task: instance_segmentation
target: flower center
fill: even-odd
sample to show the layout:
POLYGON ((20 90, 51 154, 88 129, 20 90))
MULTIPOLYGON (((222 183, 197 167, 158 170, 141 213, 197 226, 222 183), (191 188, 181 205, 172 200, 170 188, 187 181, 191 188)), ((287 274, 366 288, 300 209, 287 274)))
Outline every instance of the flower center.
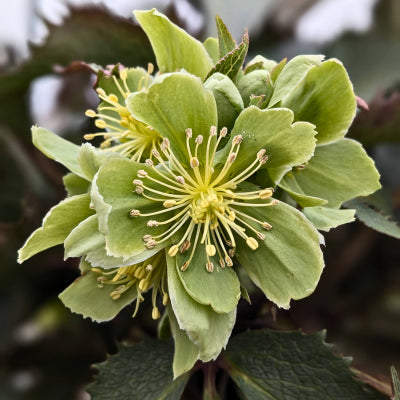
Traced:
POLYGON ((270 200, 274 189, 268 188, 245 192, 238 189, 238 185, 256 172, 267 160, 266 151, 261 149, 250 164, 233 178, 229 178, 231 167, 237 156, 243 137, 239 135, 233 138, 230 150, 222 167, 216 172, 213 167, 218 145, 227 133, 226 127, 221 130, 218 139, 215 127, 211 127, 205 153, 205 161, 201 168, 198 157, 199 146, 203 144, 203 136, 197 136, 192 147, 192 130, 186 129, 187 152, 191 170, 187 171, 174 155, 168 139, 164 138, 160 147, 163 157, 157 150, 153 150, 153 156, 159 163, 156 168, 152 160, 146 160, 146 164, 151 168, 151 173, 144 170, 138 170, 138 178, 133 181, 137 193, 154 202, 161 202, 159 210, 145 215, 134 208, 130 213, 130 217, 155 217, 167 213, 173 213, 172 217, 162 221, 155 219, 148 220, 147 225, 151 227, 160 226, 170 226, 157 236, 148 234, 143 237, 146 247, 151 248, 174 237, 179 232, 183 232, 179 240, 169 248, 168 254, 172 257, 186 252, 192 248, 188 258, 181 267, 182 271, 187 269, 199 244, 204 245, 207 258, 206 268, 210 273, 215 268, 211 258, 218 255, 219 263, 222 268, 233 265, 232 258, 235 252, 237 238, 241 237, 252 250, 258 249, 258 240, 265 240, 265 234, 248 222, 255 222, 264 230, 269 230, 273 227, 267 222, 258 220, 242 211, 244 207, 262 207, 277 204, 276 200, 270 200), (156 183, 160 190, 146 184, 146 180, 156 183))
MULTIPOLYGON (((119 70, 120 83, 114 74, 112 77, 118 93, 112 93, 107 94, 101 87, 96 90, 99 97, 102 101, 98 108, 98 112, 89 109, 85 112, 86 116, 96 119, 95 124, 98 129, 106 129, 106 131, 91 133, 84 136, 85 140, 91 140, 98 136, 104 137, 104 141, 100 144, 102 149, 107 149, 118 152, 138 162, 145 158, 151 157, 151 150, 159 148, 161 141, 161 137, 158 132, 148 125, 135 119, 130 113, 125 104, 125 100, 132 91, 129 87, 128 82, 128 73, 126 69, 119 70), (122 96, 123 101, 119 100, 122 96)), ((153 72, 153 65, 149 64, 147 75, 139 85, 138 91, 145 89, 147 85, 148 76, 153 72)))
POLYGON ((156 304, 157 296, 158 292, 162 297, 162 301, 165 306, 168 301, 168 295, 166 289, 166 266, 164 254, 161 251, 143 262, 125 267, 106 270, 99 268, 92 268, 92 271, 99 275, 97 279, 99 288, 103 288, 105 284, 115 286, 115 290, 110 293, 110 297, 115 301, 122 297, 131 287, 136 286, 137 294, 136 306, 133 317, 137 314, 140 304, 144 299, 142 294, 152 288, 152 303, 153 305, 152 316, 154 320, 160 318, 160 313, 156 304))

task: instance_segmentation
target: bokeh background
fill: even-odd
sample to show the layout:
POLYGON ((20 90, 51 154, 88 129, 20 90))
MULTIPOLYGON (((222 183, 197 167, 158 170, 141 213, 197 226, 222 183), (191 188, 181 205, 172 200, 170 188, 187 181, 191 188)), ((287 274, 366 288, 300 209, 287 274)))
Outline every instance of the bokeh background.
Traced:
MULTIPOLYGON (((382 173, 383 190, 379 197, 379 206, 394 220, 399 218, 400 202, 400 2, 396 0, 158 0, 65 1, 61 0, 16 0, 0 2, 0 400, 88 399, 83 387, 92 380, 91 364, 102 361, 117 350, 117 342, 138 340, 145 335, 156 336, 157 328, 145 303, 135 321, 130 318, 132 310, 126 308, 112 323, 96 324, 70 313, 56 297, 78 276, 77 260, 63 261, 62 247, 49 250, 20 265, 16 264, 17 250, 32 231, 38 227, 49 208, 65 197, 62 181, 64 169, 41 154, 31 145, 30 126, 36 123, 80 144, 83 134, 94 128, 84 114, 85 109, 96 107, 96 97, 92 89, 93 78, 77 61, 106 65, 120 62, 126 66, 146 65, 154 59, 149 43, 132 19, 132 10, 156 7, 200 40, 215 34, 214 15, 220 15, 238 42, 247 26, 250 36, 249 58, 257 54, 279 61, 303 53, 320 53, 340 59, 348 70, 357 95, 368 103, 370 111, 360 110, 348 135, 362 142, 382 173)), ((365 374, 364 379, 376 378, 383 391, 388 390, 390 364, 400 368, 400 241, 355 222, 326 233, 326 267, 318 289, 308 298, 294 303, 290 311, 275 310, 261 295, 254 294, 252 308, 241 302, 236 332, 251 328, 303 329, 306 333, 327 329, 327 341, 336 344, 335 352, 354 357, 353 367, 365 374)), ((184 396, 196 400, 199 395, 189 389, 184 396)))

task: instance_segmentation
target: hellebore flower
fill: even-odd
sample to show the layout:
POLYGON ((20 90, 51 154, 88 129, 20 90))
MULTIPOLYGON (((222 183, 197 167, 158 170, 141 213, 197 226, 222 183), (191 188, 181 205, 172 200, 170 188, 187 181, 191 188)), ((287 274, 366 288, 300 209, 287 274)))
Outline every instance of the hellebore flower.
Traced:
POLYGON ((305 162, 312 156, 315 147, 314 126, 306 122, 293 122, 293 113, 287 109, 261 110, 251 106, 240 114, 231 132, 224 128, 217 132, 217 109, 213 93, 204 87, 199 78, 185 72, 162 74, 145 91, 134 93, 127 98, 127 106, 133 117, 153 127, 164 137, 159 151, 153 150, 153 159, 141 164, 122 158, 110 159, 102 165, 93 181, 91 196, 106 243, 107 254, 129 260, 144 259, 164 249, 167 255, 168 287, 173 313, 179 326, 199 350, 195 357, 205 360, 215 358, 226 344, 234 321, 236 305, 240 296, 240 285, 236 270, 241 264, 255 284, 263 290, 267 297, 281 307, 288 308, 291 298, 298 299, 311 294, 319 279, 323 266, 318 233, 312 224, 295 208, 272 198, 272 187, 259 187, 250 181, 257 171, 268 168, 273 176, 281 176, 294 166, 305 162), (212 323, 225 326, 212 339, 196 315, 201 312, 195 310, 201 310, 210 327, 212 323), (187 315, 191 308, 192 316, 187 315))

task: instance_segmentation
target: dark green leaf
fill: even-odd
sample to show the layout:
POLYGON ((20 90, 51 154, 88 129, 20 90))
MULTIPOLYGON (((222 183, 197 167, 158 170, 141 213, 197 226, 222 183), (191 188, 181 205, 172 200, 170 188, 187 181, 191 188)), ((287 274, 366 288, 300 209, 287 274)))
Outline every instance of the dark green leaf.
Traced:
POLYGON ((189 376, 186 374, 174 380, 172 374, 173 346, 171 342, 166 342, 147 340, 145 342, 128 347, 121 347, 120 353, 110 357, 106 362, 95 365, 100 372, 95 381, 87 389, 91 396, 92 400, 176 400, 180 398, 189 376))
POLYGON ((249 45, 249 37, 246 31, 242 38, 242 42, 238 45, 231 51, 224 56, 211 70, 208 74, 206 78, 208 78, 216 72, 219 72, 226 75, 233 80, 235 79, 246 57, 249 45))
POLYGON ((236 43, 231 34, 224 23, 221 18, 217 15, 216 18, 216 22, 218 34, 219 48, 219 54, 220 58, 222 58, 237 47, 236 43))
POLYGON ((355 380, 347 359, 338 357, 332 353, 331 347, 324 342, 324 333, 318 333, 311 335, 306 335, 299 332, 281 332, 265 330, 247 332, 232 338, 224 355, 228 370, 234 380, 248 400, 264 400, 268 399, 281 400, 306 400, 361 399, 365 400, 384 399, 382 395, 369 389, 360 382, 355 380))

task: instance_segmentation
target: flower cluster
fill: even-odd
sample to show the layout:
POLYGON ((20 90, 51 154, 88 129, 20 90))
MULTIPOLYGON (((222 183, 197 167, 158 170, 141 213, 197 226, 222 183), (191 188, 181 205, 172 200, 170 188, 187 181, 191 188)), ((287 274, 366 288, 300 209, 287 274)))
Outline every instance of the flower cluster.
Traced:
POLYGON ((82 277, 61 293, 60 298, 73 311, 98 321, 110 320, 124 307, 136 300, 135 316, 146 292, 152 291, 152 318, 157 319, 166 312, 176 342, 174 372, 176 377, 191 368, 198 359, 205 361, 214 360, 226 345, 235 322, 237 302, 248 293, 241 279, 244 272, 267 297, 279 307, 288 308, 291 300, 304 298, 314 291, 324 266, 320 244, 324 241, 321 232, 354 220, 354 211, 340 208, 344 202, 357 196, 368 195, 379 188, 379 175, 372 161, 358 142, 344 137, 356 113, 356 98, 344 67, 335 59, 324 61, 322 56, 306 55, 278 63, 258 55, 243 66, 248 46, 247 34, 238 45, 219 21, 219 40, 210 37, 203 45, 155 10, 134 12, 153 46, 159 70, 117 67, 98 72, 97 91, 100 103, 97 111, 87 110, 87 114, 101 131, 85 135, 87 141, 101 135, 103 141, 98 149, 88 143, 76 146, 42 128, 33 127, 33 142, 44 154, 64 164, 71 172, 63 179, 69 196, 50 210, 41 227, 33 233, 19 252, 20 262, 49 247, 63 243, 66 257, 80 257, 82 277))

